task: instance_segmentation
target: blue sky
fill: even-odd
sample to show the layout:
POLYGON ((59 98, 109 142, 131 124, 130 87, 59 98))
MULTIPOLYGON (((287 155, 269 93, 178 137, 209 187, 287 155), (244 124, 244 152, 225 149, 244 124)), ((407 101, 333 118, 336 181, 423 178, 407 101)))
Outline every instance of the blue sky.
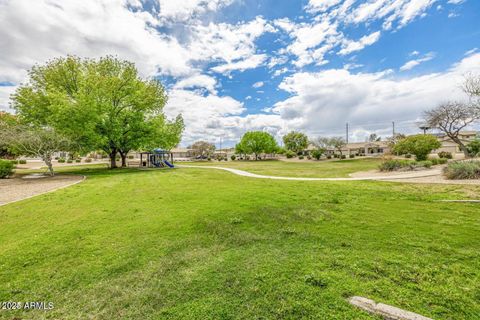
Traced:
POLYGON ((323 135, 343 135, 346 121, 351 125, 349 141, 362 140, 372 132, 385 136, 390 134, 392 121, 396 122, 397 131, 415 132, 423 111, 447 100, 467 99, 459 88, 465 73, 480 73, 480 1, 470 0, 304 0, 300 1, 246 0, 129 0, 79 1, 41 0, 33 2, 26 0, 2 0, 0 6, 0 109, 10 111, 7 98, 26 77, 26 72, 34 63, 42 63, 50 58, 69 54, 90 57, 112 54, 135 62, 143 77, 159 78, 165 85, 170 97, 165 112, 172 117, 182 112, 187 126, 182 145, 201 139, 232 146, 247 130, 267 130, 278 138, 290 130, 300 130, 312 137, 323 135))

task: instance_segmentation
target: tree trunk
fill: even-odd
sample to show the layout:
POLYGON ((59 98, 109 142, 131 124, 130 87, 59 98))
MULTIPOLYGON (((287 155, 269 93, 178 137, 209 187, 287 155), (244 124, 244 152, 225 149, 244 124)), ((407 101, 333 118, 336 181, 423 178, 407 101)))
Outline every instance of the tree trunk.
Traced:
POLYGON ((470 153, 469 153, 467 148, 463 143, 458 137, 450 137, 457 145, 458 143, 458 145, 460 149, 464 154, 465 158, 470 158, 470 153))
POLYGON ((127 156, 127 152, 125 152, 119 151, 121 158, 121 167, 125 168, 126 166, 127 168, 127 162, 126 160, 127 156))
POLYGON ((117 150, 116 149, 112 149, 110 153, 109 152, 110 164, 110 168, 112 169, 117 168, 116 161, 117 150))
POLYGON ((48 168, 48 169, 50 176, 54 176, 54 172, 52 163, 51 156, 49 155, 45 155, 43 158, 44 161, 48 168))

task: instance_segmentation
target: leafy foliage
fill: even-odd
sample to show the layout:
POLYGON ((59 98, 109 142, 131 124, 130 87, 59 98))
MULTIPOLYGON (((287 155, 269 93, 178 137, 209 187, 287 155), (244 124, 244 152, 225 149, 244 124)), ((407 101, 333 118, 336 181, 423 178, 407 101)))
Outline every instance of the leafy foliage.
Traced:
POLYGON ((184 125, 178 119, 172 123, 165 121, 162 111, 167 99, 164 88, 157 80, 141 80, 133 63, 108 56, 100 59, 84 59, 71 56, 52 60, 45 65, 33 67, 29 73, 29 81, 18 88, 13 98, 12 104, 23 121, 38 126, 47 126, 68 137, 76 144, 77 148, 87 151, 100 149, 109 154, 112 167, 116 167, 115 159, 118 152, 122 157, 122 165, 125 165, 125 156, 130 151, 159 141, 168 146, 178 140, 184 125), (167 137, 158 136, 166 132, 167 137), (174 129, 168 127, 174 125, 174 129))
POLYGON ((479 156, 480 154, 480 138, 476 138, 467 145, 467 149, 470 155, 473 156, 479 156))
POLYGON ((215 150, 215 145, 211 143, 204 141, 201 140, 196 142, 190 146, 188 147, 192 149, 195 156, 206 157, 211 157, 213 154, 215 150))
POLYGON ((278 146, 273 136, 267 132, 259 131, 251 131, 244 134, 240 142, 235 146, 237 153, 250 154, 254 154, 256 160, 258 160, 261 154, 274 153, 278 150, 278 146))
POLYGON ((395 145, 393 151, 400 154, 411 154, 415 155, 417 161, 427 160, 428 154, 433 150, 441 147, 441 144, 436 137, 432 135, 427 135, 422 134, 410 136, 402 140, 395 145))
POLYGON ((326 151, 325 148, 318 148, 314 149, 311 153, 312 157, 316 159, 316 160, 320 160, 321 157, 325 152, 326 151))
POLYGON ((300 132, 292 131, 283 137, 283 141, 286 149, 294 152, 297 154, 305 150, 308 146, 308 137, 304 134, 300 132))
POLYGON ((8 178, 9 176, 13 174, 14 165, 11 161, 7 160, 4 160, 0 159, 0 179, 8 178))

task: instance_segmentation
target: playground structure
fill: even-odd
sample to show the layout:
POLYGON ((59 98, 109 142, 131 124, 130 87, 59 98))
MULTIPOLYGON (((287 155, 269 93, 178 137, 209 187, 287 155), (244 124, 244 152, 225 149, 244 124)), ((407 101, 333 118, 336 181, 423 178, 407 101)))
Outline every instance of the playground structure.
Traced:
POLYGON ((174 168, 173 161, 173 155, 170 151, 159 149, 155 149, 151 152, 140 152, 140 167, 155 168, 163 168, 165 167, 174 168))

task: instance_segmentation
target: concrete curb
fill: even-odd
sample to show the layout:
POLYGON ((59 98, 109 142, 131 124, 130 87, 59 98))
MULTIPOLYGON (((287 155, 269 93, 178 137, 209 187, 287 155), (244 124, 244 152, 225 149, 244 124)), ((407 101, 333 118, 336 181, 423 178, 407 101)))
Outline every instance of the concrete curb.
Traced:
POLYGON ((433 319, 423 316, 413 312, 408 311, 392 306, 381 303, 377 303, 373 300, 358 296, 354 296, 348 299, 349 303, 368 312, 373 314, 382 316, 385 320, 433 320, 433 319))
POLYGON ((86 180, 86 176, 82 175, 82 179, 78 181, 60 187, 44 192, 40 193, 30 196, 23 198, 0 204, 0 207, 3 206, 10 204, 28 199, 45 194, 57 191, 80 183, 86 180))

